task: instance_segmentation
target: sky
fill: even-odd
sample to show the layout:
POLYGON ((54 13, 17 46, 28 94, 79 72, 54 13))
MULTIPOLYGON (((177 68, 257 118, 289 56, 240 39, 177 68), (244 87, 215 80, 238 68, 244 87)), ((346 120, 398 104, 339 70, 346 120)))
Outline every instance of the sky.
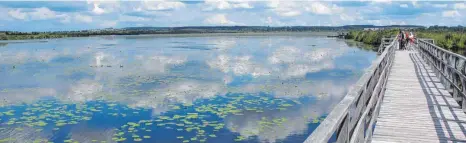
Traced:
POLYGON ((466 1, 421 1, 417 0, 407 1, 378 0, 372 1, 363 0, 351 1, 295 1, 263 0, 259 1, 235 0, 174 1, 100 1, 89 0, 85 1, 0 1, 0 31, 57 31, 114 28, 150 26, 157 27, 202 26, 334 26, 364 24, 377 25, 421 25, 425 26, 440 25, 451 26, 466 25, 466 1))

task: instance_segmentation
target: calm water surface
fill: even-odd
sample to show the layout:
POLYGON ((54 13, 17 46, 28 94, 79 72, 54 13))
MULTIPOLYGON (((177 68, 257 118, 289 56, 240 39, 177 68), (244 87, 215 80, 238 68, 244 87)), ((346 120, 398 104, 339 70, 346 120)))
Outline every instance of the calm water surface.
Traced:
POLYGON ((318 125, 358 79, 376 57, 376 53, 347 41, 313 36, 237 36, 191 37, 119 36, 112 37, 96 37, 55 39, 44 42, 30 41, 0 45, 0 141, 19 142, 159 142, 164 143, 187 142, 302 142, 318 125))

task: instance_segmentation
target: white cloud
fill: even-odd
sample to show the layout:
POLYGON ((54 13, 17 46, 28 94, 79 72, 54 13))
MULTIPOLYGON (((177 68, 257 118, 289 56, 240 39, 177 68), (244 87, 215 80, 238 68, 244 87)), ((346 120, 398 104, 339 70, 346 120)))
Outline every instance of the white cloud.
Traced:
POLYGON ((265 23, 269 24, 269 25, 273 23, 273 21, 272 17, 269 16, 269 18, 268 16, 265 22, 265 23))
POLYGON ((124 15, 120 15, 119 20, 119 21, 128 22, 137 22, 148 21, 151 19, 143 17, 132 16, 124 15))
POLYGON ((92 11, 93 13, 98 15, 106 13, 106 11, 98 6, 101 4, 95 3, 93 5, 94 7, 92 11))
POLYGON ((329 8, 329 7, 319 2, 314 2, 312 3, 311 3, 307 6, 305 8, 306 11, 309 11, 315 14, 329 15, 332 14, 332 11, 335 10, 339 9, 335 4, 333 8, 329 8))
POLYGON ((374 0, 371 2, 376 3, 380 3, 391 4, 392 0, 374 0))
POLYGON ((300 49, 290 46, 284 46, 286 47, 282 47, 273 52, 272 56, 270 56, 268 60, 272 63, 274 64, 283 63, 291 63, 296 61, 298 57, 303 56, 300 49))
POLYGON ((63 17, 60 21, 62 23, 70 23, 71 21, 71 17, 67 15, 63 17))
POLYGON ((404 21, 391 21, 391 19, 388 23, 391 25, 406 25, 406 22, 404 21))
POLYGON ((57 15, 54 11, 51 11, 50 9, 43 7, 42 8, 38 8, 34 10, 35 11, 29 13, 32 20, 33 19, 38 19, 42 20, 47 19, 52 19, 60 16, 61 15, 57 15))
POLYGON ((299 5, 295 2, 294 1, 284 2, 276 0, 271 0, 273 1, 268 1, 270 2, 266 5, 271 8, 276 14, 280 16, 287 17, 297 16, 301 14, 301 8, 299 8, 299 5))
POLYGON ((417 3, 417 0, 412 0, 411 3, 414 7, 419 8, 420 5, 417 3))
POLYGON ((434 4, 431 6, 438 8, 445 8, 449 5, 445 4, 434 4))
POLYGON ((461 16, 459 12, 455 10, 451 10, 447 11, 443 11, 442 14, 443 17, 454 17, 461 16))
POLYGON ((50 96, 54 96, 58 95, 56 89, 50 88, 20 88, 16 89, 9 89, 8 92, 0 92, 0 96, 4 99, 3 100, 0 104, 0 106, 12 105, 16 105, 24 103, 29 104, 35 102, 40 99, 44 97, 50 96))
POLYGON ((203 3, 206 5, 206 9, 205 7, 204 10, 212 10, 217 9, 222 10, 227 9, 231 9, 231 5, 227 1, 217 0, 207 0, 203 3))
POLYGON ((466 9, 466 4, 464 3, 455 3, 454 6, 455 9, 466 9))
POLYGON ((203 10, 207 11, 216 10, 222 10, 238 8, 249 9, 254 7, 251 5, 246 1, 235 1, 217 0, 207 0, 205 1, 204 2, 203 10))
POLYGON ((281 1, 268 1, 270 2, 266 5, 274 11, 277 15, 285 17, 291 17, 300 15, 306 13, 304 12, 308 12, 319 15, 330 15, 343 12, 343 8, 336 5, 329 5, 325 3, 321 2, 309 1, 298 1, 300 2, 294 1, 289 1, 285 2, 281 1))
POLYGON ((289 84, 285 83, 286 84, 272 85, 268 84, 256 85, 241 89, 241 93, 248 92, 260 92, 264 87, 270 90, 264 90, 267 91, 272 92, 274 96, 289 99, 294 99, 311 94, 318 97, 319 101, 312 105, 306 104, 285 112, 267 112, 266 110, 264 114, 245 113, 243 116, 229 116, 225 118, 225 123, 227 128, 234 132, 236 132, 247 138, 250 137, 257 137, 258 141, 263 142, 268 142, 272 143, 279 142, 293 134, 303 134, 308 130, 308 126, 307 126, 312 119, 320 117, 326 112, 330 111, 335 104, 339 104, 332 99, 343 97, 348 89, 349 84, 345 82, 324 81, 326 80, 312 83, 305 82, 289 84), (270 119, 274 118, 287 117, 287 120, 280 126, 272 126, 267 130, 260 130, 260 120, 264 117, 270 119))
POLYGON ((235 39, 233 38, 228 38, 224 37, 226 38, 221 37, 223 38, 218 38, 212 39, 207 41, 207 43, 211 44, 217 48, 217 49, 222 50, 226 50, 232 48, 237 44, 235 39))
POLYGON ((333 68, 334 64, 330 60, 334 58, 342 55, 346 50, 342 48, 341 49, 337 49, 321 48, 309 50, 301 49, 291 46, 285 46, 275 50, 272 55, 268 57, 268 62, 273 65, 277 65, 286 64, 289 66, 285 68, 278 68, 281 74, 280 78, 284 78, 304 76, 307 73, 317 72, 326 69, 333 68))
POLYGON ((55 12, 45 7, 40 7, 42 8, 38 8, 28 9, 27 11, 23 9, 19 9, 11 10, 8 12, 8 15, 13 18, 20 20, 44 20, 57 18, 64 17, 67 15, 65 14, 58 14, 55 12))
POLYGON ((252 62, 250 56, 237 56, 233 57, 226 55, 219 55, 216 59, 208 62, 208 64, 210 67, 218 69, 225 73, 231 72, 235 74, 236 75, 246 75, 250 74, 254 77, 262 76, 266 75, 270 75, 269 70, 266 69, 262 67, 261 66, 260 64, 252 62))
POLYGON ((160 89, 158 97, 160 97, 159 94, 160 95, 165 98, 170 98, 174 99, 180 103, 191 103, 200 98, 207 98, 212 97, 218 94, 226 88, 222 85, 217 83, 200 82, 196 81, 191 81, 187 80, 189 81, 184 81, 176 82, 170 85, 169 86, 168 88, 160 89))
POLYGON ((401 4, 400 7, 404 8, 408 8, 408 5, 406 4, 401 4))
POLYGON ((280 16, 289 17, 297 16, 301 14, 301 12, 299 11, 286 11, 278 13, 280 16))
POLYGON ((72 85, 68 94, 68 99, 77 102, 83 102, 93 100, 96 98, 96 94, 101 91, 103 90, 103 85, 96 81, 90 80, 82 80, 75 84, 77 85, 72 85))
POLYGON ((25 20, 27 18, 27 14, 23 12, 22 12, 18 9, 14 9, 16 10, 12 10, 8 11, 8 15, 13 18, 21 20, 25 20))
POLYGON ((225 14, 217 14, 213 15, 209 17, 204 20, 204 23, 214 25, 235 25, 239 23, 237 23, 232 21, 227 18, 225 14))
POLYGON ((90 23, 91 23, 93 19, 92 18, 91 16, 84 15, 78 14, 76 15, 75 15, 74 19, 79 22, 90 23))
POLYGON ((253 8, 253 6, 246 2, 242 2, 244 3, 233 4, 233 7, 236 8, 243 8, 248 9, 253 8))
POLYGON ((117 25, 117 21, 104 21, 100 23, 100 26, 105 28, 109 28, 114 27, 117 25))
POLYGON ((367 20, 368 23, 375 25, 382 25, 382 20, 367 20))
POLYGON ((187 61, 186 57, 180 56, 168 56, 158 55, 154 55, 154 56, 146 58, 143 56, 138 56, 138 58, 137 59, 142 61, 143 70, 144 69, 151 72, 149 73, 163 73, 167 71, 169 66, 174 65, 182 64, 187 61))
POLYGON ((356 18, 348 15, 344 13, 340 14, 340 19, 344 21, 355 21, 356 18))
POLYGON ((147 10, 152 10, 156 11, 165 10, 170 10, 184 8, 187 6, 183 3, 178 1, 143 1, 142 3, 142 7, 147 10))
POLYGON ((121 8, 125 8, 126 7, 121 7, 120 2, 120 1, 101 0, 100 0, 87 0, 88 2, 86 3, 90 5, 89 9, 90 8, 92 13, 98 15, 104 14, 111 13, 115 11, 121 10, 121 8))

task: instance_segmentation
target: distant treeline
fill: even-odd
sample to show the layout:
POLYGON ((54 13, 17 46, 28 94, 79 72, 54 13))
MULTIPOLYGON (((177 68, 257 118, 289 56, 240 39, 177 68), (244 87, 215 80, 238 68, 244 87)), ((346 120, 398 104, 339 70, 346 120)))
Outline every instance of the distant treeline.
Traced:
POLYGON ((322 31, 327 32, 337 32, 353 30, 361 30, 365 28, 420 28, 423 26, 409 25, 402 25, 404 26, 396 25, 385 26, 363 25, 348 25, 346 26, 292 26, 280 27, 258 26, 203 26, 181 27, 132 27, 117 29, 84 30, 78 31, 66 31, 44 32, 26 32, 4 31, 0 31, 0 40, 13 40, 36 39, 62 38, 65 37, 82 37, 98 35, 129 35, 152 34, 182 34, 205 33, 238 33, 261 32, 305 32, 309 31, 318 32, 322 31))
POLYGON ((356 41, 362 42, 367 44, 376 45, 380 45, 381 43, 381 39, 384 37, 390 37, 395 36, 399 33, 399 29, 390 29, 386 30, 374 30, 376 31, 370 30, 364 30, 366 31, 360 30, 356 30, 348 32, 345 36, 345 39, 353 39, 356 41))
MULTIPOLYGON (((452 27, 438 26, 432 26, 428 28, 423 28, 411 29, 415 34, 417 38, 427 38, 434 39, 436 44, 441 47, 446 49, 455 51, 461 49, 465 49, 466 41, 466 28, 461 26, 452 27)), ((357 41, 363 42, 367 44, 378 45, 381 43, 381 37, 391 37, 396 35, 399 33, 399 29, 391 29, 389 30, 377 30, 373 31, 369 30, 364 31, 362 30, 353 30, 349 32, 345 37, 347 39, 353 39, 357 41)))

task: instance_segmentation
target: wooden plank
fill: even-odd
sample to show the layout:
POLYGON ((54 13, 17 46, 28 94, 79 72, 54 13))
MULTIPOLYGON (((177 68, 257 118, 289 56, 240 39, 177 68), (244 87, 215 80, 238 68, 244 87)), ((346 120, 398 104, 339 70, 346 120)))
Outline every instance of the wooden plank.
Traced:
MULTIPOLYGON (((396 36, 389 46, 387 46, 383 52, 372 64, 365 72, 355 85, 354 85, 340 103, 336 105, 326 118, 313 132, 304 142, 307 143, 321 143, 328 142, 330 138, 336 134, 337 138, 337 142, 349 142, 349 140, 357 122, 361 119, 361 115, 365 110, 366 105, 368 98, 367 96, 371 95, 373 90, 371 87, 375 86, 377 82, 376 80, 380 75, 381 68, 390 67, 392 64, 394 57, 395 48, 398 46, 396 36)), ((384 89, 385 85, 385 80, 382 88, 384 89)), ((385 75, 384 80, 387 79, 385 75)))
POLYGON ((397 51, 395 55, 395 60, 390 73, 384 97, 371 142, 378 142, 382 143, 387 142, 466 142, 466 116, 459 105, 445 88, 438 78, 434 73, 433 69, 425 62, 417 52, 413 51, 397 51))

